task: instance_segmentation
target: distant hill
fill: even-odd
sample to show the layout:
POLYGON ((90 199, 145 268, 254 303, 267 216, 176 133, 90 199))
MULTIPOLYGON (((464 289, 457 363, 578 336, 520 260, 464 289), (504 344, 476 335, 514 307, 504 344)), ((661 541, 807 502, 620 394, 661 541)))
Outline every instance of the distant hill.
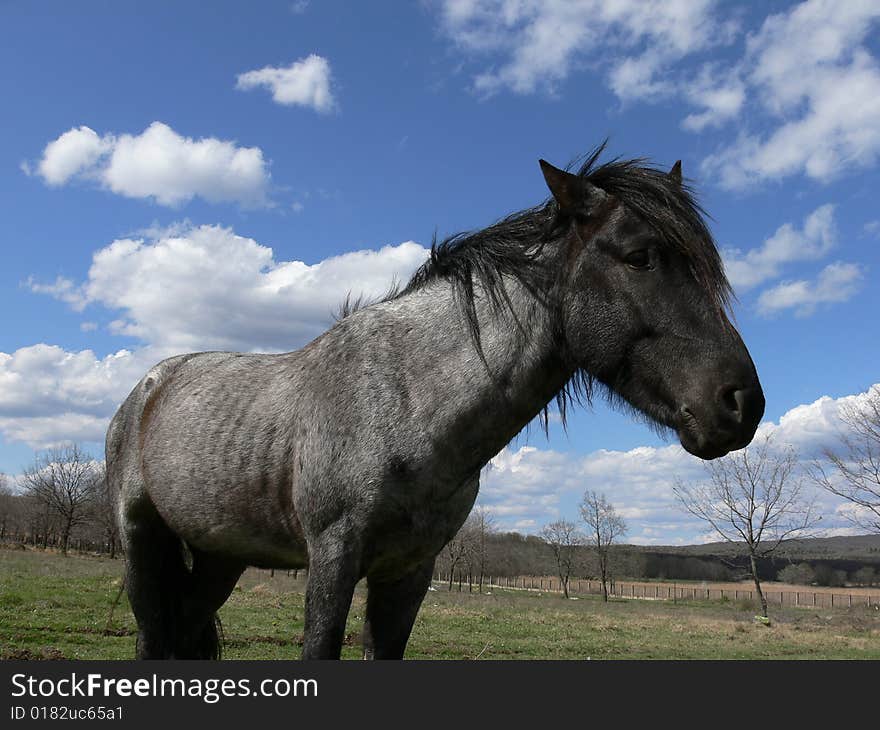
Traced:
MULTIPOLYGON (((839 560, 854 560, 880 563, 880 533, 871 535, 822 537, 794 540, 784 543, 776 552, 777 557, 792 560, 826 559, 839 560)), ((699 545, 679 546, 626 546, 630 549, 653 553, 682 555, 687 556, 732 556, 745 554, 745 546, 741 543, 716 542, 699 545)))

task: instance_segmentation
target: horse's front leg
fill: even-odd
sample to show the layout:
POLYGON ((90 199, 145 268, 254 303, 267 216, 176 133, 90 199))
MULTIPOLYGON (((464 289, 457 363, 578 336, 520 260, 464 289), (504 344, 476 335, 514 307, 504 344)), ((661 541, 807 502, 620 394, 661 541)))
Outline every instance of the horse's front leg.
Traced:
POLYGON ((392 580, 368 577, 368 592, 366 618, 363 634, 364 659, 402 659, 415 619, 431 581, 435 560, 431 558, 412 572, 400 578, 392 580))
POLYGON ((346 622, 356 584, 360 577, 360 549, 355 547, 356 543, 347 536, 335 531, 329 530, 309 545, 309 566, 305 602, 305 625, 302 659, 339 659, 344 638, 346 622))

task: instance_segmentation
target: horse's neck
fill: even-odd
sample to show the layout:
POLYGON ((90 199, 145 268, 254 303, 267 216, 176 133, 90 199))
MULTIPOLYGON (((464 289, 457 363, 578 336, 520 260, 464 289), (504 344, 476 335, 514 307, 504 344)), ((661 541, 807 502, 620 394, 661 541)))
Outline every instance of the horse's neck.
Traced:
POLYGON ((475 299, 482 355, 478 352, 464 314, 448 282, 440 281, 401 299, 397 314, 412 326, 406 329, 411 340, 408 344, 420 352, 420 357, 410 367, 424 368, 420 381, 426 385, 416 394, 421 414, 433 414, 429 426, 435 433, 435 437, 460 454, 464 462, 473 462, 478 468, 492 457, 538 414, 565 384, 571 374, 558 351, 551 314, 516 282, 509 282, 507 288, 511 307, 493 307, 483 295, 475 299))

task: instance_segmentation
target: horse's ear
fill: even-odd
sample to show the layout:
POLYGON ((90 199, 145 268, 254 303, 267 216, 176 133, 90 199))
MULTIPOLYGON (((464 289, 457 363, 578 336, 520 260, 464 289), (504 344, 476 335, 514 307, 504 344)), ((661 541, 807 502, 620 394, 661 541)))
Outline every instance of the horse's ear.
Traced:
POLYGON ((557 168, 542 159, 539 162, 544 178, 549 189, 561 210, 566 213, 573 213, 583 210, 585 206, 586 189, 583 179, 578 176, 557 168))
POLYGON ((674 164, 668 174, 668 177, 677 184, 681 185, 682 181, 682 175, 681 160, 677 160, 674 164))

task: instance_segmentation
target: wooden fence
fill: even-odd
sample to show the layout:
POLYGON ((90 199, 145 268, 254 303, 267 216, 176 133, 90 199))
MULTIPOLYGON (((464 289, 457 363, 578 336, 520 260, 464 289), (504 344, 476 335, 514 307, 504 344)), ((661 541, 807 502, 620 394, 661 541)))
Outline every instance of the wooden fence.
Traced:
MULTIPOLYGON (((613 581, 608 584, 610 597, 648 600, 757 600, 756 590, 744 583, 742 587, 719 587, 710 583, 640 582, 613 581)), ((880 607, 880 593, 874 593, 818 590, 806 585, 801 589, 775 589, 769 584, 762 589, 769 604, 782 606, 817 607, 831 608, 861 606, 880 607)), ((484 588, 491 587, 554 592, 563 592, 559 578, 533 576, 489 577, 483 580, 484 588)), ((572 579, 569 583, 569 595, 588 594, 600 594, 602 590, 600 581, 572 579)), ((448 585, 449 575, 438 574, 437 579, 439 583, 448 585)), ((465 580, 461 585, 463 590, 467 590, 469 584, 465 580)), ((457 575, 452 587, 458 590, 457 575)))

